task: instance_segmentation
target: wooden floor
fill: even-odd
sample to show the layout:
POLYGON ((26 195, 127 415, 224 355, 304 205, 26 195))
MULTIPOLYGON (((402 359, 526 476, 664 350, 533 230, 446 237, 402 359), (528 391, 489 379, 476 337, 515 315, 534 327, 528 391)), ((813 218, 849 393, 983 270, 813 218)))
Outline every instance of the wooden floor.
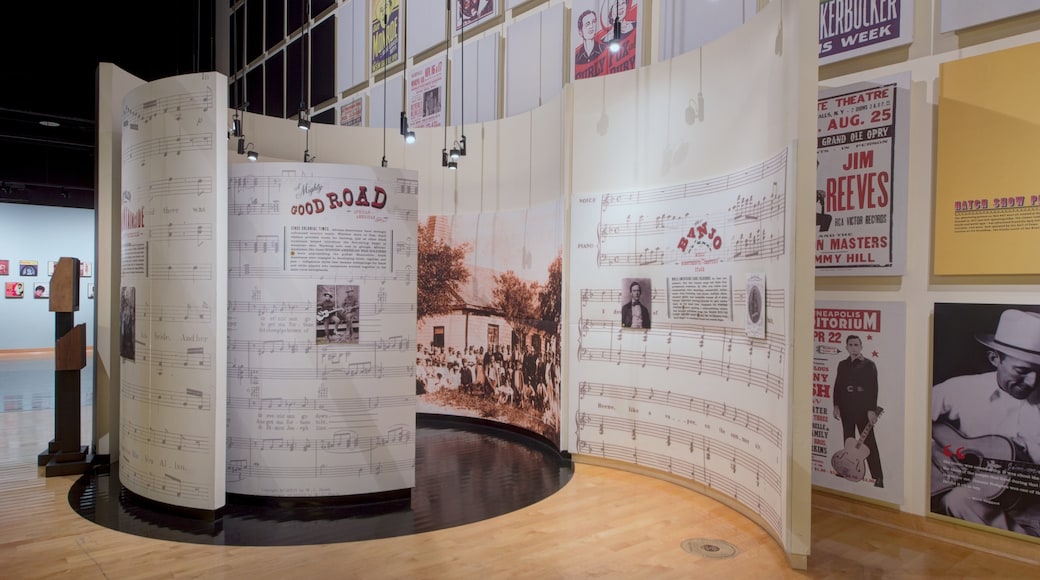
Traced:
POLYGON ((68 505, 67 494, 76 476, 44 478, 34 459, 54 433, 51 409, 0 413, 0 579, 69 577, 79 579, 174 578, 511 578, 756 578, 1038 578, 1038 565, 1002 558, 849 516, 831 500, 825 508, 814 508, 812 553, 808 572, 791 571, 780 548, 761 528, 721 504, 668 482, 608 468, 578 463, 572 481, 556 494, 525 509, 485 521, 424 534, 352 543, 281 547, 223 547, 161 541, 116 532, 79 517, 68 505), (728 559, 708 559, 683 551, 681 542, 697 538, 720 539, 735 545, 740 553, 728 559))

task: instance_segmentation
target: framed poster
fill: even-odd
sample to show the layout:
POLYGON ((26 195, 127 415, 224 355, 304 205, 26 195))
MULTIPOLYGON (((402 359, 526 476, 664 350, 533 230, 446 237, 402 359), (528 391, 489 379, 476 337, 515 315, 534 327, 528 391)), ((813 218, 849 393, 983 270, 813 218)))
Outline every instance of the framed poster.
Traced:
POLYGON ((33 297, 37 299, 49 298, 49 288, 47 284, 41 283, 34 283, 33 286, 33 297))
POLYGON ((913 22, 914 0, 890 0, 871 2, 849 2, 845 0, 820 0, 819 63, 823 65, 908 44, 913 41, 913 22))
POLYGON ((910 74, 902 74, 865 83, 820 89, 818 103, 817 182, 816 197, 816 275, 821 276, 855 276, 902 275, 905 270, 905 247, 907 198, 910 74))
POLYGON ((638 31, 641 3, 635 0, 608 1, 604 0, 574 0, 572 8, 572 80, 598 77, 613 73, 636 69, 639 62, 640 50, 638 31), (619 19, 619 49, 613 52, 609 47, 614 38, 614 20, 619 19))
POLYGON ((456 6, 454 11, 455 31, 457 32, 471 28, 481 23, 486 22, 492 19, 500 13, 502 0, 454 0, 456 6))
POLYGON ((9 260, 3 259, 5 260, 0 260, 0 276, 6 276, 10 274, 10 269, 9 260))
POLYGON ((38 276, 38 262, 35 260, 19 260, 19 275, 25 277, 34 277, 38 276))
POLYGON ((22 298, 24 295, 24 282, 5 282, 5 298, 22 298))
POLYGON ((364 111, 364 101, 363 97, 359 96, 344 103, 340 108, 340 115, 339 124, 342 126, 348 126, 359 127, 363 125, 364 111))
POLYGON ((1040 253, 1036 252, 1037 230, 1040 226, 1040 193, 1036 186, 1040 179, 1040 111, 1036 106, 1035 94, 1040 93, 1040 75, 1016 73, 1032 69, 1040 58, 1040 42, 940 64, 937 132, 934 236, 934 274, 940 275, 1040 274, 1040 253))
POLYGON ((940 31, 945 33, 995 21, 1035 11, 1040 10, 1040 0, 1002 0, 998 2, 980 2, 976 0, 943 0, 940 4, 940 31))
POLYGON ((812 445, 813 485, 898 504, 902 503, 905 380, 905 307, 904 303, 878 302, 817 301, 814 323, 812 445))
POLYGON ((931 390, 931 513, 1003 530, 1040 538, 1040 391, 1037 376, 1040 371, 1040 305, 1001 304, 936 303, 933 320, 933 386, 931 390))
POLYGON ((371 73, 374 75, 401 60, 400 48, 402 15, 400 0, 371 0, 371 73))
POLYGON ((418 66, 409 68, 407 72, 408 76, 408 114, 411 127, 439 127, 444 125, 445 119, 446 60, 444 55, 439 55, 425 61, 418 66))

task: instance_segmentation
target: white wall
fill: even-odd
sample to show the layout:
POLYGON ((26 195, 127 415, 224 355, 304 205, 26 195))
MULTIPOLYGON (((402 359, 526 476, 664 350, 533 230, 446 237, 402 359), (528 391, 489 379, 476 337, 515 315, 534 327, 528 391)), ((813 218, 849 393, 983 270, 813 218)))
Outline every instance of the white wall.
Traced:
MULTIPOLYGON (((25 286, 25 297, 20 299, 0 299, 0 325, 4 330, 0 335, 0 350, 43 348, 53 348, 55 341, 54 314, 48 310, 49 300, 33 298, 33 286, 38 283, 50 286, 50 278, 47 273, 48 262, 64 257, 74 257, 91 264, 92 271, 96 263, 94 251, 95 233, 94 212, 88 209, 53 207, 2 203, 0 207, 0 259, 9 260, 10 276, 0 276, 0 282, 23 282, 25 286), (19 277, 19 260, 34 260, 38 262, 38 277, 19 277)), ((87 345, 93 346, 95 300, 87 298, 89 284, 95 284, 97 279, 94 275, 80 280, 80 308, 73 319, 75 324, 87 323, 87 345)))

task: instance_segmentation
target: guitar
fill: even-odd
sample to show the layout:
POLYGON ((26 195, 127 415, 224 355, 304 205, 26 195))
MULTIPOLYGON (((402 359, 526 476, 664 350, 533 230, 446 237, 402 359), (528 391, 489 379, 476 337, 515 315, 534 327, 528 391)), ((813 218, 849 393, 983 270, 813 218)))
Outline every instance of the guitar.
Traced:
MULTIPOLYGON (((977 493, 976 498, 988 501, 997 501, 1006 508, 1012 506, 1020 498, 1019 490, 1033 489, 1031 482, 1040 477, 1040 466, 1034 465, 1030 457, 1008 438, 1001 435, 990 435, 967 437, 955 427, 946 423, 938 422, 932 425, 932 457, 931 486, 933 498, 955 488, 967 486, 977 493)), ((1031 495, 1036 492, 1026 492, 1031 495)))
POLYGON ((326 318, 334 313, 344 310, 344 308, 337 308, 329 310, 318 310, 317 315, 317 322, 323 322, 326 318))
POLYGON ((863 481, 865 474, 865 461, 870 453, 869 448, 863 443, 884 411, 882 407, 877 407, 875 418, 862 430, 858 439, 850 437, 846 439, 844 449, 837 451, 831 458, 832 467, 838 475, 850 481, 856 482, 863 481))

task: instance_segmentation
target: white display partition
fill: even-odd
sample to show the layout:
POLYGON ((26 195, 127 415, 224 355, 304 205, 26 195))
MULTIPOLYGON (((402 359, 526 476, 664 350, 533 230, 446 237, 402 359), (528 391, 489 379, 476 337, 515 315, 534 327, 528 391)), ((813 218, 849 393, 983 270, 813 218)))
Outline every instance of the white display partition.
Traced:
POLYGON ((226 123, 227 78, 217 73, 197 73, 153 81, 130 91, 123 99, 121 221, 121 267, 120 302, 120 426, 119 473, 122 484, 131 491, 152 500, 190 509, 216 510, 225 504, 226 311, 227 297, 226 251, 227 179, 226 123))
POLYGON ((809 223, 815 151, 815 118, 811 100, 817 88, 812 6, 772 2, 745 25, 709 45, 638 71, 573 83, 573 156, 568 279, 569 413, 568 446, 576 459, 649 473, 705 492, 750 516, 781 542, 795 567, 804 566, 808 547, 810 393, 794 386, 809 383, 811 358, 812 242, 797 224, 809 223), (628 313, 635 281, 640 283, 641 304, 649 308, 640 327, 628 313), (764 278, 765 300, 748 300, 748 274, 764 278), (765 339, 748 337, 746 320, 764 317, 765 339))
POLYGON ((571 211, 571 314, 578 317, 577 349, 571 356, 570 388, 576 391, 574 452, 637 464, 696 481, 753 508, 778 535, 782 535, 787 436, 788 366, 791 233, 789 153, 785 151, 736 173, 678 186, 580 197, 571 211), (641 326, 630 322, 624 311, 632 293, 632 280, 638 280, 649 316, 641 326), (746 275, 765 273, 765 304, 748 300, 746 275), (752 338, 745 330, 749 315, 765 323, 766 338, 752 338))
POLYGON ((416 242, 418 183, 415 171, 314 163, 260 163, 233 165, 229 185, 228 428, 228 492, 241 494, 286 497, 328 497, 391 491, 415 487, 416 242))

